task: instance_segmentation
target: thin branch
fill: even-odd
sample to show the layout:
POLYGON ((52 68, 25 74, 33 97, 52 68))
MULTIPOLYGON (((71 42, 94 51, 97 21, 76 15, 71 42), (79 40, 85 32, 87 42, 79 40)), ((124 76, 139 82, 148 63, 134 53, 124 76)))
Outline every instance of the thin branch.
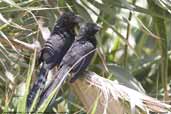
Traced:
MULTIPOLYGON (((21 49, 26 49, 24 50, 32 51, 33 52, 35 48, 40 48, 40 46, 39 45, 35 43, 31 44, 21 41, 17 39, 7 39, 11 41, 11 42, 16 48, 21 49)), ((4 38, 0 38, 0 42, 3 44, 9 45, 10 46, 9 42, 5 39, 4 38)))

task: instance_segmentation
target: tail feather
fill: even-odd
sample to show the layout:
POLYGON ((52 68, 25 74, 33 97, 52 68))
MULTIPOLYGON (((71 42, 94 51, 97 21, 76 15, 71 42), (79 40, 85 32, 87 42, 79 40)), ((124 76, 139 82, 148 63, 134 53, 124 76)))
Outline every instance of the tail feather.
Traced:
POLYGON ((61 86, 66 79, 68 75, 69 67, 62 67, 57 73, 53 82, 51 82, 51 84, 47 87, 45 91, 43 91, 40 97, 40 99, 37 106, 39 107, 45 100, 56 87, 57 87, 57 90, 59 90, 61 86))
POLYGON ((29 109, 30 108, 33 101, 38 91, 39 90, 43 90, 46 82, 47 77, 48 69, 46 69, 44 68, 44 64, 43 64, 40 70, 40 72, 38 78, 34 84, 31 90, 30 91, 30 92, 27 98, 27 108, 29 109))

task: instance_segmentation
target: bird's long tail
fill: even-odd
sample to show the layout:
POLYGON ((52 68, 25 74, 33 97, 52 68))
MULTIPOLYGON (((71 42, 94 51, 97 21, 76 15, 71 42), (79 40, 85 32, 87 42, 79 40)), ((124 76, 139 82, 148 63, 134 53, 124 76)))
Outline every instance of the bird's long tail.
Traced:
MULTIPOLYGON (((56 96, 58 92, 58 91, 63 83, 66 79, 68 75, 69 71, 70 68, 65 66, 64 66, 61 68, 60 69, 55 76, 54 80, 49 85, 46 89, 47 90, 43 91, 40 97, 40 99, 37 106, 38 108, 52 92, 56 87, 57 89, 56 96)), ((51 101, 52 103, 52 100, 51 101)))
POLYGON ((27 109, 29 109, 30 108, 35 97, 39 89, 41 92, 44 88, 46 82, 47 76, 49 70, 44 67, 44 63, 40 69, 39 75, 37 80, 36 81, 33 86, 29 93, 28 97, 27 98, 27 109))

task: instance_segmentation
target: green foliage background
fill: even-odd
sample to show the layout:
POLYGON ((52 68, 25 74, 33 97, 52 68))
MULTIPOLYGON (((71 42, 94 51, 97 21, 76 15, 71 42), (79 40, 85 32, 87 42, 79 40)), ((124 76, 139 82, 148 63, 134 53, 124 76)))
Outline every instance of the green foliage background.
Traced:
MULTIPOLYGON (((44 24, 44 28, 48 27, 51 31, 59 15, 60 11, 64 11, 71 10, 80 15, 88 22, 90 21, 98 23, 102 26, 102 30, 97 34, 98 46, 99 47, 97 53, 92 62, 89 68, 92 71, 111 80, 116 80, 129 87, 145 93, 150 96, 169 101, 170 92, 171 64, 171 44, 171 2, 168 0, 0 0, 0 112, 11 111, 16 112, 19 100, 24 96, 24 92, 28 86, 25 87, 26 80, 29 75, 26 73, 31 72, 33 77, 35 77, 39 68, 36 65, 32 73, 30 70, 29 63, 33 63, 34 47, 38 47, 42 46, 48 33, 46 29, 41 30, 39 20, 43 20, 44 24)), ((57 98, 58 107, 56 103, 47 110, 59 111, 59 105, 63 107, 64 111, 73 112, 77 112, 80 114, 85 113, 83 107, 79 101, 74 95, 68 86, 66 83, 62 89, 62 93, 57 98)))

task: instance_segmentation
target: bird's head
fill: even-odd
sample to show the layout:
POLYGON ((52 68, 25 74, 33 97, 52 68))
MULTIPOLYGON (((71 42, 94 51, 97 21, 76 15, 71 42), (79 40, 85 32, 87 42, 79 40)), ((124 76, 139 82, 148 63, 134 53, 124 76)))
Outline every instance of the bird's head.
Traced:
POLYGON ((64 12, 64 14, 63 12, 57 22, 58 25, 66 27, 69 29, 71 29, 75 27, 77 25, 83 20, 80 16, 75 14, 76 13, 70 12, 64 12))
POLYGON ((80 29, 80 34, 94 35, 101 29, 101 27, 95 23, 86 23, 82 25, 80 29))

